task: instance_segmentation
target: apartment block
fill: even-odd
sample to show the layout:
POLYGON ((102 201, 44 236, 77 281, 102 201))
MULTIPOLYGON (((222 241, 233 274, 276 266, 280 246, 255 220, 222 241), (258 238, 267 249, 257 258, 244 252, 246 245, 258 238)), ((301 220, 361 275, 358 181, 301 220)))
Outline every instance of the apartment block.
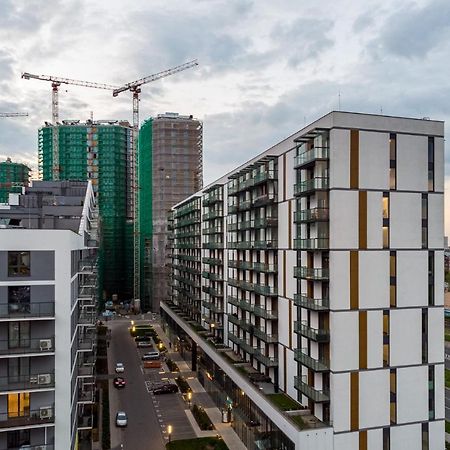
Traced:
POLYGON ((363 450, 441 450, 444 446, 444 289, 443 266, 444 125, 440 121, 332 111, 173 207, 169 217, 169 240, 170 294, 160 309, 176 348, 192 359, 193 369, 218 406, 228 412, 233 427, 248 448, 363 450))
POLYGON ((141 303, 144 310, 159 311, 159 300, 167 296, 167 280, 168 274, 166 266, 167 224, 167 214, 171 207, 202 188, 202 142, 203 132, 202 123, 191 116, 174 113, 164 113, 145 121, 140 130, 139 139, 139 174, 140 197, 141 277, 141 303))
POLYGON ((31 170, 28 166, 22 163, 14 162, 8 157, 6 161, 0 162, 0 203, 7 203, 9 198, 9 193, 22 193, 22 188, 29 185, 30 174, 31 170))
POLYGON ((78 448, 82 441, 90 442, 93 423, 93 407, 95 399, 95 359, 96 337, 95 331, 97 287, 97 214, 91 182, 35 182, 22 194, 10 194, 10 206, 0 207, 0 448, 10 450, 22 448, 53 450, 78 448))

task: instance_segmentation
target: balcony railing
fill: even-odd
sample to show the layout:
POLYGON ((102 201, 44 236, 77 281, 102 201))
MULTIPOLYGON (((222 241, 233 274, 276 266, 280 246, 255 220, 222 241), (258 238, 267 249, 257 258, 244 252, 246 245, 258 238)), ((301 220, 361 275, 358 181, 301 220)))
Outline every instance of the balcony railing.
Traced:
POLYGON ((277 177, 277 173, 274 171, 266 171, 262 172, 259 172, 253 177, 254 181, 254 185, 256 185, 264 182, 270 180, 275 180, 277 177))
POLYGON ((308 325, 304 322, 296 322, 294 323, 295 327, 295 332, 316 342, 323 343, 329 341, 329 331, 325 329, 319 329, 313 328, 308 325))
POLYGON ((227 226, 227 231, 231 232, 232 231, 237 231, 239 226, 239 223, 235 222, 233 223, 228 223, 227 226))
POLYGON ((6 376, 0 377, 0 391, 16 391, 36 389, 44 389, 53 388, 55 383, 54 373, 50 372, 43 372, 45 373, 27 375, 13 376, 6 376))
POLYGON ((238 209, 238 205, 236 204, 230 204, 232 205, 228 205, 228 214, 232 214, 237 213, 238 209))
POLYGON ((327 160, 329 157, 329 147, 315 147, 295 157, 295 163, 294 168, 298 168, 302 166, 306 165, 317 160, 327 160))
POLYGON ((254 220, 254 228, 270 228, 277 227, 278 225, 278 218, 274 217, 267 217, 265 218, 259 218, 254 220))
POLYGON ((257 293, 266 296, 277 296, 277 290, 276 288, 272 286, 264 285, 254 284, 253 290, 257 293))
POLYGON ((253 310, 254 314, 260 317, 262 317, 266 319, 276 320, 278 317, 277 311, 268 310, 260 306, 256 305, 253 308, 253 310))
POLYGON ((276 240, 257 240, 259 241, 254 241, 253 246, 253 248, 258 249, 274 249, 278 247, 278 241, 276 240))
POLYGON ((251 205, 255 208, 263 206, 274 202, 275 200, 275 195, 271 194, 263 194, 253 199, 251 205))
POLYGON ((244 270, 251 270, 259 272, 273 273, 277 272, 277 265, 275 264, 259 263, 257 262, 253 263, 248 261, 232 260, 228 260, 228 267, 233 268, 244 270))
POLYGON ((255 180, 254 178, 249 178, 239 183, 239 187, 238 189, 239 191, 246 190, 254 186, 255 180))
POLYGON ((239 202, 238 208, 240 212, 241 211, 242 211, 250 209, 252 202, 250 200, 246 200, 246 201, 239 202))
POLYGON ((329 361, 325 359, 316 359, 308 355, 308 351, 307 347, 302 349, 296 349, 294 354, 295 360, 299 362, 305 366, 317 372, 322 372, 329 371, 329 361))
POLYGON ((202 291, 214 297, 223 297, 223 292, 219 290, 213 288, 209 286, 203 286, 202 289, 202 291))
POLYGON ((228 195, 231 196, 236 194, 239 190, 239 185, 237 184, 233 185, 229 185, 228 188, 228 195))
POLYGON ((205 271, 202 272, 202 277, 213 281, 223 281, 223 277, 221 274, 205 271))
POLYGON ((202 262, 206 264, 213 265, 223 265, 223 260, 217 258, 213 258, 205 257, 203 259, 202 257, 202 262))
POLYGON ((305 308, 310 310, 319 311, 324 311, 329 309, 329 298, 314 298, 301 294, 294 294, 294 303, 296 306, 305 308))
POLYGON ((328 390, 318 390, 311 386, 306 383, 305 377, 300 377, 302 378, 296 376, 294 379, 294 387, 298 390, 303 394, 317 403, 322 403, 330 401, 330 395, 328 390))
POLYGON ((33 302, 29 303, 18 303, 0 304, 0 318, 7 318, 11 319, 24 318, 47 317, 54 317, 54 302, 44 302, 36 303, 33 302))
POLYGON ((255 358, 267 367, 274 367, 278 366, 278 359, 273 356, 267 356, 263 354, 261 350, 257 348, 254 353, 255 358))
POLYGON ((217 226, 213 227, 204 228, 202 233, 206 235, 211 234, 222 234, 224 231, 222 226, 217 226))
POLYGON ((12 339, 0 340, 0 354, 3 355, 8 354, 13 355, 31 353, 38 353, 43 354, 55 351, 54 342, 54 336, 48 336, 50 337, 42 338, 22 339, 16 341, 12 339))
POLYGON ((329 278, 329 268, 309 268, 305 266, 301 266, 299 267, 294 267, 294 277, 299 278, 316 281, 327 281, 329 278))
POLYGON ((249 341, 238 337, 232 333, 228 331, 228 336, 230 340, 241 347, 241 349, 250 354, 254 354, 256 349, 257 348, 253 347, 249 341))
POLYGON ((329 209, 327 208, 318 207, 316 208, 308 209, 296 211, 294 217, 294 222, 299 223, 317 222, 322 221, 329 221, 329 209))
POLYGON ((311 238, 309 239, 294 239, 294 248, 298 250, 325 250, 329 249, 329 238, 311 238))
POLYGON ((203 300, 202 303, 203 306, 213 312, 219 314, 224 312, 224 308, 222 306, 218 306, 213 302, 203 300))
POLYGON ((329 187, 329 177, 316 177, 311 179, 303 181, 294 185, 294 195, 298 196, 299 195, 305 195, 309 193, 313 192, 317 190, 327 190, 329 187))
POLYGON ((277 343, 278 341, 278 335, 274 334, 269 334, 264 331, 259 329, 255 327, 253 330, 253 335, 267 343, 277 343))
POLYGON ((223 201, 223 197, 221 193, 209 193, 211 194, 207 194, 203 199, 203 204, 204 206, 212 204, 223 201))
POLYGON ((223 217, 223 212, 220 208, 219 210, 211 210, 208 212, 202 215, 202 219, 205 221, 210 220, 221 217, 223 217))
POLYGON ((16 412, 0 413, 0 428, 7 428, 11 427, 18 428, 22 428, 30 426, 50 423, 54 422, 54 406, 46 406, 38 409, 34 409, 21 412, 16 412))

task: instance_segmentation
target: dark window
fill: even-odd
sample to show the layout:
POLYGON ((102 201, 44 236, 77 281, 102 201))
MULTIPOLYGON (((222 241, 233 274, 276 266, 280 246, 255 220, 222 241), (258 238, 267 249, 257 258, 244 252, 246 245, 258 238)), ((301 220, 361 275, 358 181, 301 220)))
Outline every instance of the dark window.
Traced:
POLYGON ((8 314, 19 313, 30 313, 30 286, 8 286, 8 314))
POLYGON ((10 251, 8 254, 8 277, 30 276, 31 272, 30 267, 30 252, 23 252, 10 251))
POLYGON ((29 429, 27 430, 22 430, 8 431, 7 434, 7 444, 8 448, 17 448, 26 445, 30 445, 30 431, 29 429))
POLYGON ((428 140, 428 190, 430 191, 434 191, 434 164, 435 144, 434 137, 429 137, 428 140))
POLYGON ((24 321, 9 322, 8 337, 8 348, 28 348, 30 345, 30 322, 24 321))
POLYGON ((396 134, 392 133, 390 135, 390 170, 389 174, 390 182, 390 189, 392 190, 396 189, 396 165, 397 147, 396 134))
POLYGON ((383 428, 383 450, 390 450, 390 428, 383 428))

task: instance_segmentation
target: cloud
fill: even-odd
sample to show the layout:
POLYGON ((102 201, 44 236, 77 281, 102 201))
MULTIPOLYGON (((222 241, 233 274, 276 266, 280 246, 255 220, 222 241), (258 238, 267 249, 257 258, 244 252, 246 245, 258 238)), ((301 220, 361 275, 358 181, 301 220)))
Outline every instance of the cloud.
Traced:
POLYGON ((424 58, 432 51, 442 43, 447 43, 450 36, 450 2, 447 0, 433 0, 424 6, 420 7, 417 5, 406 4, 402 9, 396 12, 387 18, 382 29, 379 37, 374 43, 377 47, 378 53, 387 52, 395 56, 411 59, 424 58))

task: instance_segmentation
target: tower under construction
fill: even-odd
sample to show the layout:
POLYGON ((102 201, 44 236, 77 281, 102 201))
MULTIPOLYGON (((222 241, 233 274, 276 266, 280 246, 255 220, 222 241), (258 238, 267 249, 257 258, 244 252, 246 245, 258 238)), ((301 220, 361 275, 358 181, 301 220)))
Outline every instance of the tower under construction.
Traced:
POLYGON ((190 116, 185 116, 174 113, 165 113, 144 122, 139 133, 139 169, 140 213, 141 303, 144 310, 159 311, 159 302, 166 297, 167 289, 166 247, 167 243, 167 214, 171 207, 202 187, 202 139, 203 133, 202 122, 190 116))
MULTIPOLYGON (((64 121, 58 125, 59 161, 58 175, 60 180, 91 180, 99 209, 101 235, 99 251, 99 285, 103 299, 110 299, 114 293, 122 299, 129 299, 132 295, 132 282, 127 265, 127 230, 129 221, 127 216, 128 170, 128 160, 131 143, 131 127, 128 122, 110 121, 64 121)), ((53 159, 53 138, 54 126, 46 125, 39 130, 39 175, 42 180, 52 180, 54 176, 53 159)))
POLYGON ((22 163, 13 162, 9 157, 6 161, 0 162, 0 203, 8 203, 9 193, 22 193, 22 188, 29 185, 30 172, 31 170, 28 166, 22 163))

